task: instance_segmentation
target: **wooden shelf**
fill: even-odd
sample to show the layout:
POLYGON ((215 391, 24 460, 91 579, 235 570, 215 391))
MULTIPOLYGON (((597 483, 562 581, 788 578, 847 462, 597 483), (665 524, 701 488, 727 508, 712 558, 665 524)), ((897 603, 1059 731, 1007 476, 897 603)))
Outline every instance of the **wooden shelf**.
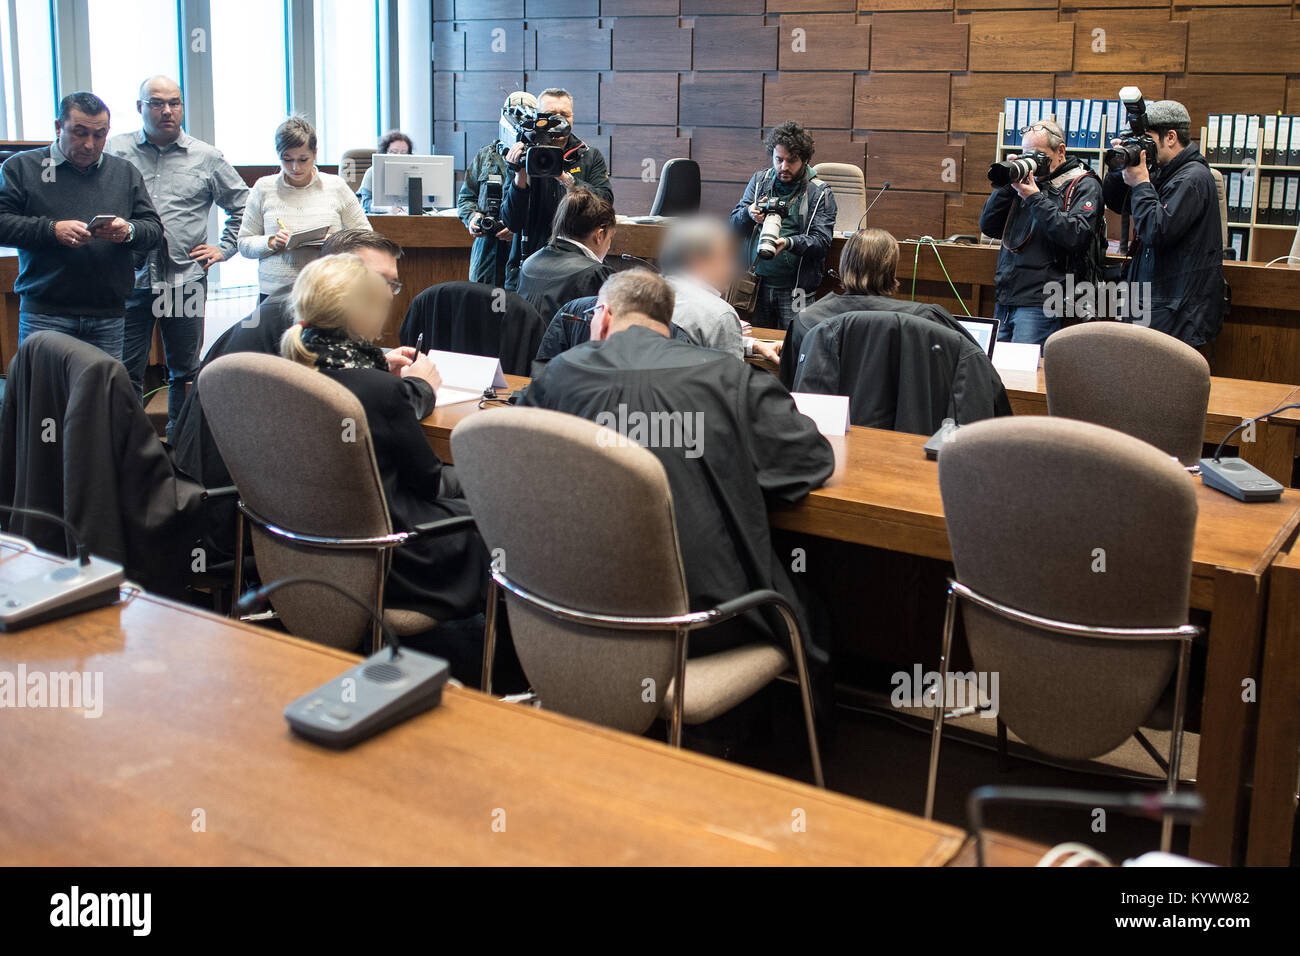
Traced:
MULTIPOLYGON (((1226 223, 1229 230, 1245 231, 1247 235, 1246 262, 1261 263, 1267 261, 1274 256, 1258 257, 1258 245, 1255 239, 1257 233, 1296 232, 1297 225, 1257 222, 1260 193, 1257 175, 1274 173, 1300 176, 1300 165, 1264 164, 1258 161, 1262 156, 1263 148, 1262 134, 1257 140, 1255 160, 1238 163, 1209 162, 1211 167, 1227 173, 1250 171, 1251 175, 1256 177, 1252 185, 1251 204, 1248 221, 1226 223)), ((1205 144, 1208 137, 1207 127, 1201 127, 1200 143, 1205 144)), ((1225 181, 1225 192, 1229 185, 1225 181)))

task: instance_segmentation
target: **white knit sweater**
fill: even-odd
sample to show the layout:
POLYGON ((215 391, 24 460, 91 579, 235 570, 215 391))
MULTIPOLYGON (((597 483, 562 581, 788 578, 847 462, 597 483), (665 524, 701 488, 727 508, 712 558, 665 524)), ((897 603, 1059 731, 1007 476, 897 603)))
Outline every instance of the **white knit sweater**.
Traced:
POLYGON ((245 257, 259 260, 259 291, 269 295, 289 290, 303 266, 319 256, 320 246, 302 247, 291 251, 274 252, 268 247, 269 238, 279 231, 281 222, 291 232, 328 225, 330 233, 347 228, 371 229, 370 224, 353 192, 340 177, 317 170, 311 182, 303 187, 290 186, 282 173, 259 178, 250 191, 238 239, 239 253, 245 257))

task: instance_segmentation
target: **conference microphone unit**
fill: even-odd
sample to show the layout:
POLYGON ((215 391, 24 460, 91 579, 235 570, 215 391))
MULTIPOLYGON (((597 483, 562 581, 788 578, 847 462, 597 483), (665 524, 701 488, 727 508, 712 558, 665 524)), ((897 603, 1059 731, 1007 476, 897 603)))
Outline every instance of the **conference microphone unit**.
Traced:
POLYGON ((1212 458, 1204 458, 1199 461, 1201 478, 1206 485, 1245 502, 1267 502, 1279 500, 1284 490, 1282 485, 1260 470, 1239 457, 1221 458, 1222 449, 1238 431, 1262 419, 1285 410, 1300 408, 1300 402, 1285 405, 1244 421, 1229 432, 1217 447, 1212 458))
MULTIPOLYGON (((930 460, 936 460, 943 445, 948 442, 953 440, 959 427, 953 417, 945 417, 939 428, 923 446, 926 458, 930 460)), ((952 406, 952 381, 951 374, 946 365, 942 365, 948 395, 949 406, 952 406)), ((942 346, 936 343, 931 348, 932 353, 936 353, 942 362, 943 356, 942 346)))
POLYGON ((338 750, 349 747, 438 705, 450 672, 447 660, 409 649, 402 649, 395 633, 383 621, 382 616, 371 605, 331 582, 307 577, 288 577, 266 584, 239 597, 236 607, 240 615, 263 609, 272 593, 289 585, 314 584, 335 592, 366 612, 372 623, 376 623, 391 646, 374 654, 285 707, 284 715, 292 730, 304 738, 338 750))
POLYGON ((113 604, 119 599, 120 589, 125 580, 124 568, 119 564, 91 555, 73 526, 60 516, 42 510, 1 504, 0 511, 31 516, 60 525, 74 542, 77 554, 74 560, 48 555, 59 563, 49 571, 8 584, 0 584, 0 632, 9 632, 113 604))
POLYGON ((657 274, 659 274, 659 270, 656 264, 647 259, 624 253, 620 255, 621 261, 636 262, 641 264, 657 274))
POLYGON ((884 192, 890 188, 892 183, 885 181, 860 218, 857 228, 860 231, 866 218, 866 217, 884 192))

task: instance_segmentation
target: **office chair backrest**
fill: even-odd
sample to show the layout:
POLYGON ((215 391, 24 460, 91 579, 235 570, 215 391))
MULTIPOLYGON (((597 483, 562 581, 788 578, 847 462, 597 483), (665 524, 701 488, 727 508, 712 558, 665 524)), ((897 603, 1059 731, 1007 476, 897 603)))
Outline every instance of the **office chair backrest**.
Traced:
POLYGON ((677 216, 692 215, 698 212, 700 207, 701 187, 700 167, 696 161, 683 158, 674 158, 666 161, 660 171, 659 185, 649 215, 664 216, 677 216))
MULTIPOLYGON (((647 449, 625 442, 617 432, 578 417, 540 409, 508 407, 469 417, 452 432, 451 444, 457 472, 495 566, 513 583, 545 599, 585 612, 629 616, 661 616, 687 613, 689 605, 669 486, 662 465, 647 449)), ((674 671, 674 635, 670 632, 632 632, 561 623, 507 593, 511 636, 523 668, 544 707, 634 733, 644 732, 661 708, 674 671)))
POLYGON ((499 358, 506 374, 529 375, 548 322, 526 299, 514 292, 477 282, 454 281, 437 284, 421 291, 412 301, 400 327, 399 338, 402 345, 414 346, 420 335, 424 334, 424 347, 499 358))
MULTIPOLYGON (((1096 626, 1160 627, 1186 624, 1197 504, 1194 480, 1157 449, 1119 432, 1082 422, 1038 415, 984 421, 963 428, 939 456, 939 480, 957 580, 984 596, 1016 610, 1056 620, 1096 626)), ((1137 641, 1068 636, 1012 622, 968 602, 962 604, 967 637, 976 673, 998 674, 999 715, 1010 729, 1035 749, 1063 758, 1089 759, 1110 751, 1131 736, 1156 705, 1176 664, 1178 648, 1175 641, 1137 641)))
POLYGON ((371 168, 373 155, 375 151, 372 147, 363 149, 349 149, 344 152, 339 167, 339 174, 354 193, 360 189, 366 172, 371 168))
POLYGON ((818 178, 830 186, 837 205, 837 219, 834 228, 836 232, 855 232, 866 208, 866 192, 863 169, 851 164, 826 162, 814 165, 818 178))
POLYGON ((1228 249, 1228 216, 1227 193, 1223 173, 1218 169, 1211 167, 1210 171, 1216 185, 1219 206, 1223 247, 1228 249))
MULTIPOLYGON (((351 391, 319 372, 277 356, 239 352, 213 361, 200 375, 207 421, 243 503, 268 523, 299 534, 349 538, 391 534, 392 528, 364 409, 351 391)), ((255 527, 253 534, 256 563, 263 584, 294 575, 328 580, 372 606, 377 603, 387 571, 387 554, 291 546, 255 527)), ((270 600, 290 633, 344 649, 355 648, 370 628, 370 617, 334 592, 312 585, 295 585, 279 589, 270 600)))
POLYGON ((1054 333, 1045 343, 1043 364, 1049 415, 1088 421, 1133 435, 1178 458, 1185 465, 1193 465, 1201 456, 1210 385, 1210 371, 1207 361, 1196 349, 1165 333, 1126 323, 1099 321, 1077 325, 1054 333))

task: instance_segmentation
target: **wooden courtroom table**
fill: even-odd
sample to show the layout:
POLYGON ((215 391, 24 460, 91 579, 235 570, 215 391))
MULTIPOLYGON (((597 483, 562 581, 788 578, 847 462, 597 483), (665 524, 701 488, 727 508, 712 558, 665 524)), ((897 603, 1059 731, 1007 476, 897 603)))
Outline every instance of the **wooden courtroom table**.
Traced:
MULTIPOLYGON (((1260 675, 1268 571, 1275 558, 1291 542, 1300 523, 1300 491, 1287 490, 1279 502, 1244 504, 1209 488, 1189 475, 1196 484, 1199 510, 1194 546, 1190 605, 1212 612, 1206 668, 1197 785, 1207 804, 1206 821, 1192 829, 1191 855, 1198 859, 1228 865, 1245 851, 1246 807, 1245 783, 1256 741, 1254 704, 1242 700, 1242 680, 1260 675)), ((938 483, 938 463, 926 460, 922 448, 927 436, 855 427, 846 436, 829 438, 836 455, 836 469, 827 483, 796 506, 771 511, 772 526, 810 535, 947 561, 951 558, 938 483)), ((476 410, 475 402, 436 411, 421 423, 434 449, 446 449, 453 424, 476 410)), ((518 388, 525 380, 515 378, 510 387, 518 388)))
MULTIPOLYGON (((68 708, 6 708, 0 715, 0 845, 7 865, 837 865, 944 866, 961 850, 965 834, 953 827, 531 707, 503 703, 472 690, 448 687, 440 706, 345 752, 322 748, 292 735, 281 712, 288 703, 347 669, 357 657, 145 595, 135 595, 114 606, 2 636, 0 671, 103 673, 102 717, 90 719, 68 708)), ((7 544, 0 546, 0 584, 33 575, 50 561, 7 544)))

